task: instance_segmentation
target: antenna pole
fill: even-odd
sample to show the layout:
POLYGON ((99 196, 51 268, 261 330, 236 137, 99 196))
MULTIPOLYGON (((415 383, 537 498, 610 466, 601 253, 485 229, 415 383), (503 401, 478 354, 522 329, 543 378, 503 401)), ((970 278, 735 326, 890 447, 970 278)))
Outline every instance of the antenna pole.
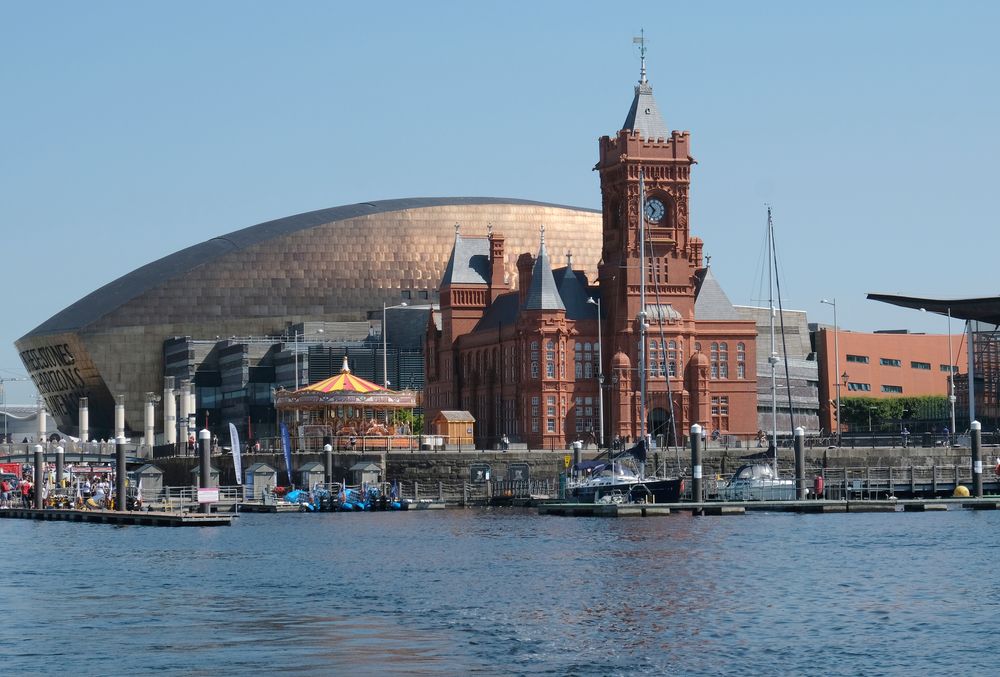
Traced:
POLYGON ((644 170, 640 167, 639 215, 640 265, 640 308, 638 316, 639 326, 639 339, 638 358, 640 373, 640 425, 641 439, 645 445, 647 435, 646 422, 646 390, 647 376, 646 353, 646 335, 647 321, 645 292, 646 268, 645 235, 645 204, 644 181, 644 170))
POLYGON ((770 205, 767 206, 768 269, 770 330, 770 354, 768 360, 771 372, 771 402, 772 424, 773 466, 775 478, 778 478, 777 418, 776 389, 776 365, 778 361, 775 343, 775 311, 773 295, 773 250, 774 244, 772 215, 770 205))
POLYGON ((633 44, 637 44, 640 45, 641 68, 640 77, 640 84, 647 84, 645 60, 646 51, 644 33, 644 29, 640 29, 640 36, 633 38, 633 44))

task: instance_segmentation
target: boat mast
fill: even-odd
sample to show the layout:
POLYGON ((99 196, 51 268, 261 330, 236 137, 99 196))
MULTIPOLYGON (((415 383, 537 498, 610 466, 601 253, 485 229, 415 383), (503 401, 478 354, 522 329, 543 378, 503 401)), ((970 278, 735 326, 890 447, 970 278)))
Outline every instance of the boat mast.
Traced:
POLYGON ((647 378, 646 357, 646 339, 647 321, 645 291, 646 270, 645 249, 645 205, 644 182, 644 171, 640 166, 640 190, 639 194, 640 202, 639 216, 640 266, 640 308, 638 316, 639 326, 639 339, 638 358, 640 373, 640 408, 641 420, 640 425, 641 439, 645 445, 647 437, 646 424, 647 424, 646 401, 647 378))
POLYGON ((773 448, 773 464, 774 476, 778 477, 777 419, 776 388, 776 365, 778 361, 775 342, 775 309, 773 295, 773 262, 774 240, 771 206, 767 204, 767 220, 768 273, 769 293, 770 337, 770 354, 768 360, 771 371, 771 410, 772 418, 771 441, 773 448))

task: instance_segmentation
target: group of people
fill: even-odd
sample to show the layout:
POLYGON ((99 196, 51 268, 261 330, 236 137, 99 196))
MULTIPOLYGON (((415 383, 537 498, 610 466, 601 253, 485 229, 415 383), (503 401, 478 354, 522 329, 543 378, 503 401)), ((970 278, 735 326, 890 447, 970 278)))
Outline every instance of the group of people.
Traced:
MULTIPOLYGON (((27 477, 15 478, 4 477, 0 483, 0 507, 8 508, 17 507, 30 508, 34 500, 35 494, 35 488, 33 483, 27 477)), ((43 498, 46 491, 43 486, 43 498)))

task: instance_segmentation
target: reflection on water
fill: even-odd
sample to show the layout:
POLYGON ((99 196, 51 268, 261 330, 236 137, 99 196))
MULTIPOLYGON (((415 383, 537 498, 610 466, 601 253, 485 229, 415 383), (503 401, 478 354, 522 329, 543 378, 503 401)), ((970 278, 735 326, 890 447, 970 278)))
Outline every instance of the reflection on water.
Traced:
POLYGON ((543 517, 516 510, 457 510, 419 513, 242 515, 230 529, 165 529, 3 520, 0 566, 4 572, 3 603, 10 623, 0 624, 0 653, 5 674, 47 674, 58 671, 197 674, 285 671, 295 674, 579 674, 767 674, 791 672, 835 674, 928 672, 960 665, 967 671, 991 671, 997 657, 992 635, 1000 601, 1000 578, 992 572, 1000 515, 959 511, 932 514, 693 517, 685 513, 661 518, 608 520, 543 517))

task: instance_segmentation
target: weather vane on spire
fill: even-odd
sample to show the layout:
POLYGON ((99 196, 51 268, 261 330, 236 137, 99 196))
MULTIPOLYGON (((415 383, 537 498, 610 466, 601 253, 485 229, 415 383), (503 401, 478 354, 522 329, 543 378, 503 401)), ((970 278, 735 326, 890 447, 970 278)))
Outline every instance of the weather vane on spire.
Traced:
POLYGON ((640 80, 640 84, 647 84, 645 62, 646 48, 645 46, 644 29, 641 29, 639 37, 633 37, 633 44, 637 44, 640 45, 641 66, 640 80))
POLYGON ((541 245, 543 245, 544 247, 545 239, 545 227, 543 223, 540 227, 540 235, 541 245))
POLYGON ((460 231, 460 224, 457 222, 456 222, 454 227, 456 236, 458 236, 460 231))

